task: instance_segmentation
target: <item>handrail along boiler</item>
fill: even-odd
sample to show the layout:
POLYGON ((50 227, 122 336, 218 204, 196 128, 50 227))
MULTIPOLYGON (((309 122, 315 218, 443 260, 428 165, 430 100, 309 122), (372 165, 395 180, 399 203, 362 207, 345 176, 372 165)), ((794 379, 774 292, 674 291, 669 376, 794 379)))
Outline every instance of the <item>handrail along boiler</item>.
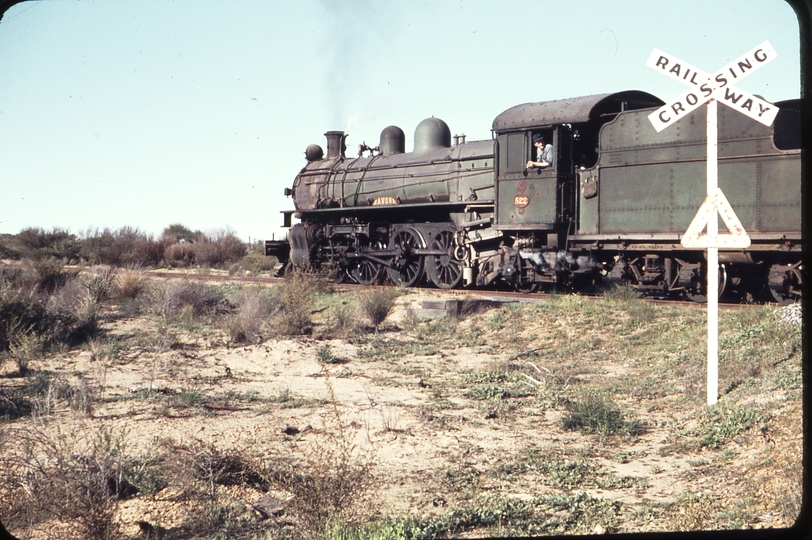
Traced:
MULTIPOLYGON (((703 106, 692 112, 674 129, 657 133, 646 117, 664 102, 645 91, 629 91, 515 105, 493 120, 491 140, 466 142, 463 135, 452 140, 450 128, 439 118, 426 118, 415 130, 413 152, 405 152, 405 132, 393 125, 382 130, 379 147, 361 146, 357 158, 346 157, 346 133, 327 131, 327 154, 316 144, 306 150, 307 163, 284 193, 292 197, 296 210, 284 211, 288 242, 266 242, 266 251, 290 267, 331 266, 339 279, 371 284, 386 278, 398 285, 413 286, 426 280, 440 288, 482 287, 501 282, 527 293, 545 287, 577 288, 607 277, 633 285, 650 294, 705 300, 705 252, 684 249, 679 241, 705 198, 706 137, 703 106), (550 168, 526 169, 527 161, 535 158, 532 140, 537 133, 553 144, 556 156, 550 168)), ((719 294, 757 295, 765 289, 781 304, 799 300, 802 294, 801 249, 800 100, 775 103, 780 110, 774 124, 768 127, 723 107, 719 112, 719 183, 752 241, 748 249, 720 251, 719 294)))

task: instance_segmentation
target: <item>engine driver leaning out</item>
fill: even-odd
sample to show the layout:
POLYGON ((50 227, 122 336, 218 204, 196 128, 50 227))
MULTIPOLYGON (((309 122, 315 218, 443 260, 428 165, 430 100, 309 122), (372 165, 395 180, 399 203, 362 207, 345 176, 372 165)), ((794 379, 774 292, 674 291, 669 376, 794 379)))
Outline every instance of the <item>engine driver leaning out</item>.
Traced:
POLYGON ((535 161, 529 160, 526 165, 526 169, 539 168, 547 168, 553 165, 554 148, 552 144, 545 144, 543 137, 539 134, 533 135, 533 143, 536 148, 537 156, 537 160, 535 161))

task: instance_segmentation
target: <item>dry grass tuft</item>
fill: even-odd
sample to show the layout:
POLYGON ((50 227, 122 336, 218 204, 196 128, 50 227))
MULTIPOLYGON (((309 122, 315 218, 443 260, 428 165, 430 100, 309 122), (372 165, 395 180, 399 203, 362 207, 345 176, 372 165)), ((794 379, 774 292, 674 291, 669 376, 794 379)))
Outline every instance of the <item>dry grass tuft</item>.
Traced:
POLYGON ((142 269, 136 265, 119 271, 116 277, 114 292, 114 296, 119 300, 128 299, 135 299, 145 290, 147 281, 146 277, 142 269))

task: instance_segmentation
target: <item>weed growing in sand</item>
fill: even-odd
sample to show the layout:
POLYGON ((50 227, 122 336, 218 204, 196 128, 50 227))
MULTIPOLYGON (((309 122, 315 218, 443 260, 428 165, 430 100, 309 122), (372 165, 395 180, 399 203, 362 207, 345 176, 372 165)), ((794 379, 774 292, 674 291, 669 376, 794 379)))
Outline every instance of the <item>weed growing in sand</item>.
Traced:
POLYGON ((331 364, 340 363, 340 359, 334 355, 330 346, 326 344, 319 347, 316 353, 317 360, 323 364, 331 364))
POLYGON ((718 448, 756 425, 764 422, 769 418, 760 408, 752 406, 748 407, 741 407, 731 406, 720 402, 713 406, 699 411, 699 426, 696 432, 701 445, 713 449, 718 448))
POLYGON ((563 428, 570 430, 576 430, 586 433, 590 433, 602 436, 613 435, 629 436, 638 433, 640 429, 635 421, 628 421, 615 401, 604 391, 595 388, 587 387, 580 391, 576 397, 567 406, 569 412, 563 419, 563 428))
POLYGON ((328 411, 323 418, 324 426, 304 450, 301 458, 284 462, 272 473, 276 485, 293 495, 288 504, 289 512, 298 522, 296 535, 305 538, 321 538, 326 531, 334 527, 358 528, 374 511, 376 478, 373 474, 375 462, 374 450, 361 450, 352 441, 354 428, 345 420, 338 407, 331 383, 328 377, 328 411))

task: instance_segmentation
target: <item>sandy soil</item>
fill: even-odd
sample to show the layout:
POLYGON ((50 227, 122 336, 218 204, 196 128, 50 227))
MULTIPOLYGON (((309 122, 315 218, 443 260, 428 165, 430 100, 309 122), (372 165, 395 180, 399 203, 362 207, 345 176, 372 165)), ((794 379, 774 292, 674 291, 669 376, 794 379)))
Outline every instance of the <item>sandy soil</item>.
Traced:
MULTIPOLYGON (((115 358, 87 350, 58 354, 37 365, 37 369, 63 374, 74 385, 82 378, 102 385, 103 393, 90 416, 82 416, 66 408, 50 412, 62 426, 73 425, 89 432, 103 425, 124 431, 130 453, 145 451, 158 439, 170 438, 181 444, 200 441, 222 448, 237 448, 258 456, 282 452, 301 453, 323 440, 324 433, 340 430, 366 455, 374 455, 382 514, 436 515, 478 492, 530 500, 545 493, 562 492, 540 473, 492 475, 500 466, 514 464, 533 447, 559 461, 588 455, 590 466, 603 477, 626 478, 617 488, 582 485, 567 490, 624 503, 627 516, 644 507, 665 506, 688 494, 722 496, 731 509, 746 496, 759 513, 746 517, 748 527, 782 527, 791 525, 776 506, 780 491, 786 489, 786 479, 763 467, 767 453, 791 469, 798 467, 802 440, 800 400, 789 401, 770 422, 768 435, 755 429, 729 445, 736 457, 721 464, 718 451, 701 448, 689 453, 672 452, 690 423, 664 404, 626 403, 624 409, 645 419, 645 432, 632 440, 606 439, 562 429, 562 409, 524 403, 519 414, 489 410, 479 401, 467 398, 457 382, 461 373, 478 372, 508 359, 507 354, 495 355, 471 347, 428 355, 404 354, 395 360, 378 361, 360 354, 370 346, 353 339, 318 340, 307 337, 271 340, 258 345, 229 346, 221 332, 210 330, 178 333, 167 350, 139 346, 119 351, 115 358), (194 407, 169 407, 159 397, 183 392, 199 392, 200 400, 194 407), (327 365, 318 361, 318 350, 326 345, 340 362, 327 365), (463 484, 448 471, 470 470, 476 479, 463 484)), ((137 497, 121 502, 119 516, 127 534, 137 535, 137 520, 159 522, 168 529, 182 524, 182 511, 165 491, 154 497, 137 497)), ((579 376, 581 382, 635 377, 633 364, 623 365, 598 360, 579 376)), ((398 336, 410 308, 418 308, 425 295, 401 296, 381 335, 398 336)), ((108 340, 143 330, 153 323, 146 317, 104 322, 108 340)), ((246 492, 241 495, 251 503, 266 494, 246 492)), ((777 394, 763 397, 773 403, 786 398, 777 394)), ((544 384, 543 370, 534 378, 544 384)))

